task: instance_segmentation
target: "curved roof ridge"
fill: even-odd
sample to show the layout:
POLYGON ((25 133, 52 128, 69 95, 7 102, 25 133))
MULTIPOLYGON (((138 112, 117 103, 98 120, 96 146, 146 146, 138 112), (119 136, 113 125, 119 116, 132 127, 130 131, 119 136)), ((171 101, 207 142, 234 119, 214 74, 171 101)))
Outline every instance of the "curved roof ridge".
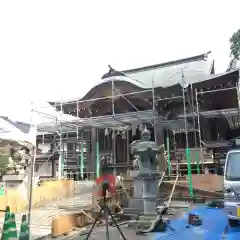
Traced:
POLYGON ((177 65, 185 63, 197 61, 201 60, 205 60, 205 62, 208 58, 208 56, 211 52, 212 51, 207 51, 209 52, 198 55, 190 57, 178 59, 179 60, 174 60, 157 64, 155 64, 147 66, 131 69, 125 70, 121 72, 126 73, 131 73, 145 71, 152 70, 157 68, 168 67, 175 65, 177 65))
MULTIPOLYGON (((119 81, 125 81, 135 85, 141 88, 146 88, 146 87, 143 82, 133 77, 129 76, 111 76, 107 78, 102 79, 105 81, 103 82, 119 81)), ((101 84, 100 82, 99 86, 101 84)))
POLYGON ((198 55, 191 57, 175 60, 168 62, 148 66, 120 71, 115 70, 109 66, 109 71, 101 77, 102 81, 97 84, 90 89, 83 97, 79 98, 69 99, 63 102, 74 102, 72 101, 91 99, 99 87, 103 86, 114 80, 114 81, 119 82, 121 81, 130 84, 134 85, 138 88, 145 89, 149 89, 153 87, 153 80, 154 82, 154 87, 166 87, 174 85, 179 83, 181 79, 181 69, 183 70, 187 82, 194 83, 194 79, 207 77, 212 71, 210 67, 215 65, 211 64, 209 66, 208 58, 211 51, 198 55))

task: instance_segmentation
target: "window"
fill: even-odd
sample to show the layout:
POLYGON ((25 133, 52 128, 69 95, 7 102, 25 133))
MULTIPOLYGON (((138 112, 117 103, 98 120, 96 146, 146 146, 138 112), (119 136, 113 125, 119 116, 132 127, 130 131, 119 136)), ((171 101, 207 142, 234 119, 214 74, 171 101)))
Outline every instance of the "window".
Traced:
POLYGON ((225 179, 231 181, 240 181, 240 152, 232 152, 231 154, 230 152, 227 158, 226 169, 225 175, 225 179))

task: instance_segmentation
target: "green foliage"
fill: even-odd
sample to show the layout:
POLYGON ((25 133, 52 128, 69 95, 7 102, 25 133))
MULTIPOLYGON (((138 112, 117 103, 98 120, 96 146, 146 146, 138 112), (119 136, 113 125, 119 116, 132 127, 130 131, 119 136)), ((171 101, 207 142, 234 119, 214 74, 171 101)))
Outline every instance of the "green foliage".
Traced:
POLYGON ((228 70, 233 70, 238 68, 240 63, 240 29, 236 32, 234 32, 229 41, 230 41, 230 57, 231 59, 228 68, 228 70))
POLYGON ((0 177, 2 177, 5 173, 7 170, 7 166, 9 163, 9 155, 8 155, 4 153, 0 153, 0 177))
POLYGON ((11 149, 11 151, 10 155, 5 153, 0 153, 0 177, 1 177, 7 173, 11 172, 12 173, 16 174, 23 169, 25 165, 26 167, 29 162, 31 160, 29 155, 23 150, 19 150, 17 151, 13 149, 11 149))

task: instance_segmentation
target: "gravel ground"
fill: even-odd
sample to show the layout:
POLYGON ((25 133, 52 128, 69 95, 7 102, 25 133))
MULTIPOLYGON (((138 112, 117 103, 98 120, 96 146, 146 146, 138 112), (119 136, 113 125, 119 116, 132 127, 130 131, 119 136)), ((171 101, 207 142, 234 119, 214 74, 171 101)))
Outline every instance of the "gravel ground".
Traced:
MULTIPOLYGON (((67 207, 76 206, 80 209, 87 205, 91 204, 92 198, 91 188, 88 187, 91 186, 91 182, 89 186, 89 184, 85 182, 81 182, 77 184, 79 188, 82 186, 87 186, 85 187, 87 188, 82 190, 80 195, 80 190, 77 195, 70 198, 59 200, 53 203, 47 204, 43 207, 38 208, 32 210, 31 223, 31 227, 32 239, 37 239, 44 236, 49 235, 51 232, 51 227, 52 219, 58 216, 74 212, 63 208, 60 208, 60 206, 65 206, 67 207)), ((16 216, 16 221, 18 230, 19 232, 21 220, 21 215, 24 213, 27 214, 27 212, 23 212, 23 213, 17 213, 16 216)), ((4 216, 0 218, 0 225, 2 228, 4 220, 4 216)), ((44 239, 50 239, 52 238, 48 237, 44 239)), ((0 227, 0 235, 2 230, 0 227)))

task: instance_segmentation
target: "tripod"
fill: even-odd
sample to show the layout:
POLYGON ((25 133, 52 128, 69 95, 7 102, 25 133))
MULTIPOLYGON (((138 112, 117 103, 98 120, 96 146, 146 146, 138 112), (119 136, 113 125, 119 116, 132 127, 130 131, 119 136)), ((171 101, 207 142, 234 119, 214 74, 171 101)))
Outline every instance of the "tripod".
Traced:
MULTIPOLYGON (((112 219, 112 220, 121 236, 123 240, 127 240, 120 228, 117 222, 111 212, 111 211, 107 205, 106 194, 106 193, 108 186, 104 186, 104 183, 103 186, 103 204, 98 215, 93 224, 90 230, 87 235, 86 240, 88 240, 91 235, 94 228, 98 220, 100 220, 103 212, 104 215, 106 231, 106 240, 110 240, 109 232, 108 217, 110 215, 112 219)), ((105 185, 107 185, 106 183, 105 185)))

